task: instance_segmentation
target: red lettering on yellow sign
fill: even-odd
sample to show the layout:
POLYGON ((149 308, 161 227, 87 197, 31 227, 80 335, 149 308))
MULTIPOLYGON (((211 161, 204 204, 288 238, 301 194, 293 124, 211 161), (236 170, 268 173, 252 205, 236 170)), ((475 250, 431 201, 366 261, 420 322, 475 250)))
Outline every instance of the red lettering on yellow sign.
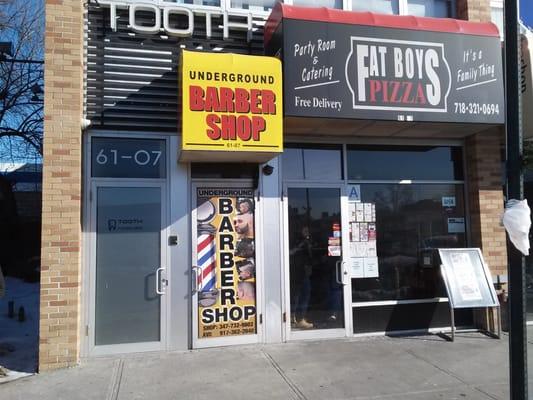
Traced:
POLYGON ((225 140, 260 141, 261 133, 266 130, 266 119, 258 115, 276 115, 276 96, 272 90, 264 89, 252 89, 220 87, 206 87, 205 89, 199 86, 191 85, 189 89, 189 107, 191 111, 200 111, 211 112, 206 117, 206 135, 213 140, 225 140), (248 115, 234 115, 229 113, 244 114, 248 115))
POLYGON ((206 133, 209 138, 215 140, 221 139, 226 140, 233 140, 240 139, 244 141, 250 141, 248 140, 259 141, 260 139, 260 135, 266 128, 266 122, 263 117, 255 116, 250 117, 246 115, 237 116, 233 115, 226 115, 208 114, 206 118, 206 122, 210 129, 207 129, 206 133))
POLYGON ((189 89, 190 107, 190 111, 227 112, 262 114, 267 114, 276 115, 276 105, 275 103, 276 97, 273 91, 266 89, 259 90, 257 89, 249 89, 237 88, 233 89, 225 87, 206 87, 205 91, 201 86, 190 85, 189 89))

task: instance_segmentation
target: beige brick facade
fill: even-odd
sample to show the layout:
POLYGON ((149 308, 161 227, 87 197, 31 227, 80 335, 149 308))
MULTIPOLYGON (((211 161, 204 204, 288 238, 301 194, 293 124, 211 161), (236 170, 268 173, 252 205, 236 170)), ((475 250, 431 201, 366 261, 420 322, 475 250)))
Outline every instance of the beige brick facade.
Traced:
POLYGON ((504 228, 499 225, 504 203, 502 174, 503 174, 501 153, 503 136, 503 130, 495 129, 470 136, 466 141, 466 150, 468 193, 471 230, 471 246, 481 248, 485 259, 493 275, 506 274, 507 269, 506 236, 504 228))
POLYGON ((491 17, 490 0, 457 0, 456 5, 456 14, 458 19, 467 20, 477 22, 491 22, 491 17))
POLYGON ((81 200, 81 135, 80 122, 82 117, 83 89, 83 2, 78 0, 46 0, 45 65, 45 114, 43 172, 41 291, 39 355, 39 371, 75 365, 79 359, 80 320, 80 308, 81 200))

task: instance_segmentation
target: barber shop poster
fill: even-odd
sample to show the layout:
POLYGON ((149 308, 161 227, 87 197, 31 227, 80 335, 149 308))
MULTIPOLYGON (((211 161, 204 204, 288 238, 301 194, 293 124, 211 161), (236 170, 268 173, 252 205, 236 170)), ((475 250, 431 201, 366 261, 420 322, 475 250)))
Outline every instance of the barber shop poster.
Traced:
POLYGON ((206 338, 252 334, 256 334, 256 273, 254 219, 255 202, 253 189, 215 188, 197 188, 197 242, 198 332, 199 338, 206 338))

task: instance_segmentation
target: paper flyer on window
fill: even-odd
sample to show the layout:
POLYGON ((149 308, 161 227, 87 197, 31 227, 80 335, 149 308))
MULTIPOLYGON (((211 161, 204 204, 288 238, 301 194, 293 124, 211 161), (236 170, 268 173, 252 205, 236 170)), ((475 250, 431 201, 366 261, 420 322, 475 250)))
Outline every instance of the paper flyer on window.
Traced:
POLYGON ((374 203, 354 203, 349 209, 350 244, 349 242, 350 268, 352 278, 366 278, 379 276, 379 271, 377 253, 376 209, 374 203))

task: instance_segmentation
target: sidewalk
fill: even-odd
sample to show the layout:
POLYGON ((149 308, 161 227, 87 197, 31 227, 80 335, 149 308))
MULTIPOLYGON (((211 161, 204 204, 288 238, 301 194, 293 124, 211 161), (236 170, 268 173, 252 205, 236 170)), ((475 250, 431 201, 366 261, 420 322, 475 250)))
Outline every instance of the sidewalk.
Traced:
MULTIPOLYGON (((0 385, 0 399, 12 400, 96 399, 100 400, 167 399, 252 400, 257 399, 304 400, 357 399, 442 400, 465 399, 508 399, 508 335, 499 340, 489 338, 479 333, 460 333, 453 344, 435 335, 388 338, 387 337, 316 341, 257 346, 245 346, 199 350, 183 352, 139 354, 121 357, 94 359, 83 363, 80 367, 46 373, 0 385)), ((533 345, 529 342, 529 350, 533 353, 533 345)))

